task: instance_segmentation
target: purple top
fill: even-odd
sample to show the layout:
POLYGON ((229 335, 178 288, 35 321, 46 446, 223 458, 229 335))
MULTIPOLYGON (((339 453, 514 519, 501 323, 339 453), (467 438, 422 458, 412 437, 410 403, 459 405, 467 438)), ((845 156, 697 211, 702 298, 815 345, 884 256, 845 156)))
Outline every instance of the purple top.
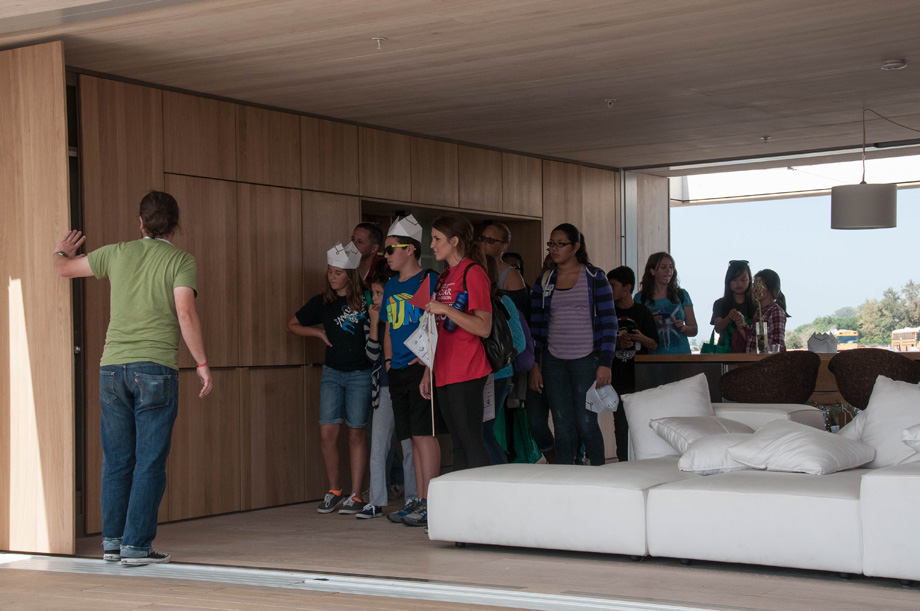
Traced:
POLYGON ((553 295, 553 305, 550 315, 548 330, 548 348, 551 355, 559 359, 571 360, 581 358, 592 354, 594 347, 593 329, 589 290, 586 275, 579 272, 577 284, 572 288, 563 290, 556 288, 553 295))

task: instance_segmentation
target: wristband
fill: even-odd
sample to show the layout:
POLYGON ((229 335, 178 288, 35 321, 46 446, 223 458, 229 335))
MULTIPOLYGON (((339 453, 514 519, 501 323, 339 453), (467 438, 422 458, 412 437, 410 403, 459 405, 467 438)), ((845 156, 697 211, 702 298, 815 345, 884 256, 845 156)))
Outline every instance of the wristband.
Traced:
POLYGON ((391 359, 389 358, 387 358, 383 361, 386 362, 391 362, 391 359))
POLYGON ((206 362, 199 364, 196 365, 197 368, 205 367, 208 366, 208 362, 206 360, 206 362))

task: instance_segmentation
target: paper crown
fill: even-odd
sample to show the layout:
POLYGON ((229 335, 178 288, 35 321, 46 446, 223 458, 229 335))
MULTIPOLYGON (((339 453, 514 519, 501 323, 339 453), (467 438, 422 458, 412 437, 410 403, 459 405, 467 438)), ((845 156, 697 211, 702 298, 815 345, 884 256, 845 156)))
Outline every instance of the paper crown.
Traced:
POLYGON ((339 242, 327 251, 327 264, 336 267, 343 269, 357 269, 360 263, 361 255, 352 241, 344 246, 339 242))
POLYGON ((422 239, 423 231, 421 226, 412 214, 405 217, 399 218, 390 226, 386 236, 402 236, 411 238, 421 243, 422 239))

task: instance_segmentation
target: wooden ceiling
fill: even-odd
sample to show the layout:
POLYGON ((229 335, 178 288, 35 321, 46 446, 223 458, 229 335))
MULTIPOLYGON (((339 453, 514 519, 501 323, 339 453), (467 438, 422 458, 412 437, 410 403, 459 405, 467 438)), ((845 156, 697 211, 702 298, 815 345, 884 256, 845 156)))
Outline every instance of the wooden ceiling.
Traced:
MULTIPOLYGON (((0 3, 0 48, 63 38, 67 65, 166 86, 413 133, 609 167, 645 167, 856 146, 861 143, 861 109, 866 105, 900 122, 920 128, 920 3, 915 0, 856 1, 852 0, 164 0, 37 0, 0 3), (906 58, 907 69, 882 72, 882 61, 906 58), (386 37, 379 51, 372 37, 386 37)), ((918 135, 870 116, 869 142, 909 140, 918 135)))

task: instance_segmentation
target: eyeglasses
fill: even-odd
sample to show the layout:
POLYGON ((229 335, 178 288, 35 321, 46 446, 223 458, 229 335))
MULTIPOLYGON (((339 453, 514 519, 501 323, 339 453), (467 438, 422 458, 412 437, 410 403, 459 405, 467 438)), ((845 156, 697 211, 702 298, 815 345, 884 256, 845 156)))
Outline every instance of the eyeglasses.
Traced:
POLYGON ((505 243, 503 240, 491 238, 483 235, 478 236, 478 241, 486 243, 490 245, 493 245, 497 243, 505 243))
POLYGON ((411 244, 396 244, 394 245, 386 246, 383 252, 387 255, 392 255, 395 253, 395 249, 400 248, 407 248, 411 244))
POLYGON ((545 243, 549 249, 561 249, 574 243, 572 242, 559 242, 549 241, 545 243))
POLYGON ((748 265, 750 261, 744 260, 730 260, 729 263, 730 267, 732 265, 741 264, 748 265))

